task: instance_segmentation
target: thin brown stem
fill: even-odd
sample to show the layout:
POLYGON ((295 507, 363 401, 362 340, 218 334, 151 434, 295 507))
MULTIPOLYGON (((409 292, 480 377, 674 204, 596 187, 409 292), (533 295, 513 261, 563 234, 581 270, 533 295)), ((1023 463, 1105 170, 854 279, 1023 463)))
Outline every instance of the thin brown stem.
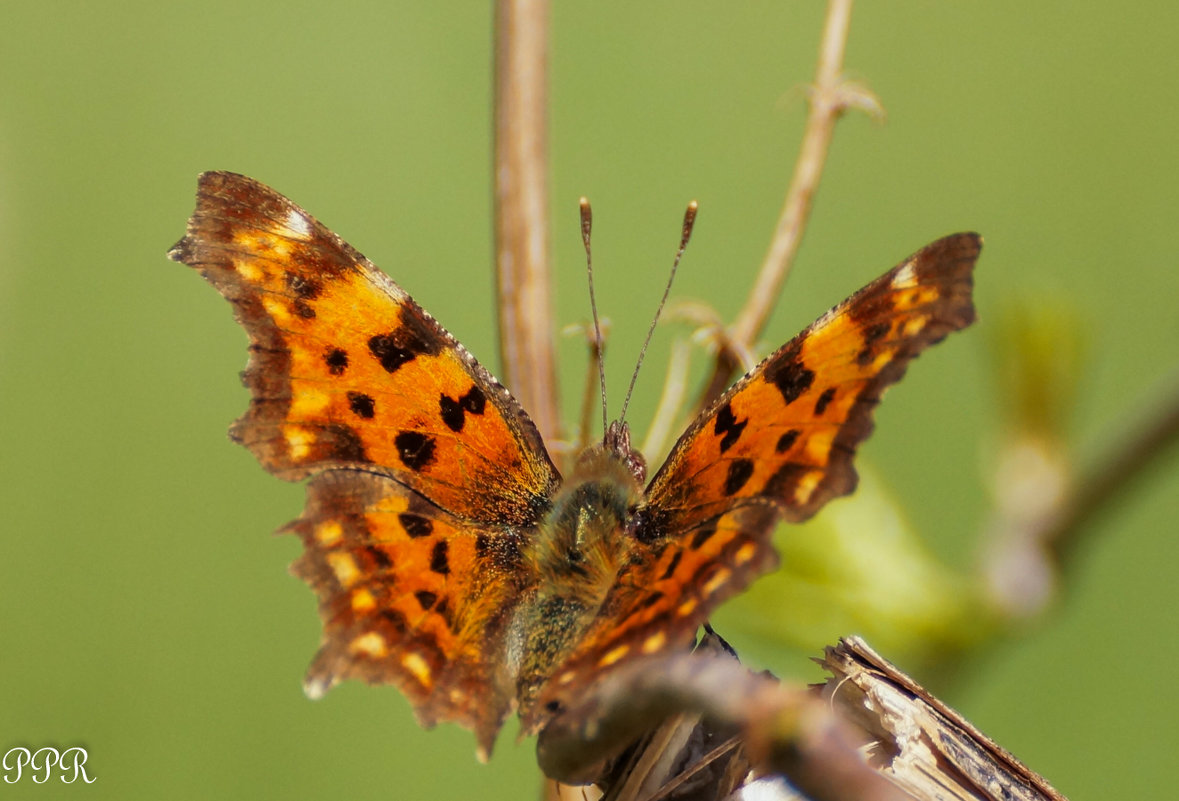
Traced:
POLYGON ((1133 430, 1120 437, 1080 480, 1060 513, 1040 534, 1039 538, 1059 562, 1066 562, 1076 549, 1077 543, 1091 520, 1108 508, 1112 501, 1147 473, 1148 468, 1179 442, 1179 373, 1171 378, 1169 386, 1150 411, 1142 415, 1133 430))
MULTIPOLYGON (((792 266, 800 244, 822 174, 836 122, 847 108, 857 106, 879 113, 879 104, 867 91, 845 81, 842 73, 843 61, 851 14, 852 0, 830 0, 813 84, 808 90, 810 110, 794 172, 774 234, 757 278, 742 309, 731 328, 728 339, 740 349, 750 350, 760 335, 792 266)), ((701 397, 700 406, 707 405, 723 391, 738 366, 730 351, 721 350, 712 376, 701 397)))
POLYGON ((495 230, 500 349, 504 381, 528 412, 544 439, 552 441, 560 434, 554 348, 548 210, 547 151, 547 96, 549 0, 499 0, 496 5, 495 84, 495 230))
POLYGON ((663 390, 640 451, 652 462, 657 463, 667 454, 669 440, 673 435, 673 426, 677 423, 687 390, 687 381, 690 364, 691 346, 686 341, 674 340, 671 346, 671 352, 663 390))
POLYGON ((1107 436, 1111 444, 1077 475, 1062 441, 1032 433, 1014 437, 1002 450, 996 473, 995 516, 983 532, 984 553, 982 575, 996 609, 1005 618, 1025 619, 1039 616, 1065 586, 1062 579, 1097 518, 1109 512, 1119 496, 1144 479, 1156 463, 1179 444, 1179 373, 1175 374, 1147 408, 1134 417, 1130 427, 1107 436))

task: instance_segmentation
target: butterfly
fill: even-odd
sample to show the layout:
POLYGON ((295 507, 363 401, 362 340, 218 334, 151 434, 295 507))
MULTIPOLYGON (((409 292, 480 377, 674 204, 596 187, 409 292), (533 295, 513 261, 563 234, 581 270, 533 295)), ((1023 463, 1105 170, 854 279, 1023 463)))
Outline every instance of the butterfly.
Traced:
POLYGON ((308 480, 306 509, 284 529, 300 536, 305 549, 292 568, 318 595, 323 642, 307 673, 305 691, 316 698, 344 678, 394 684, 407 696, 422 726, 450 720, 474 730, 482 759, 488 756, 503 721, 516 710, 526 732, 536 732, 588 683, 626 661, 686 647, 716 606, 778 563, 769 536, 779 520, 802 521, 856 485, 853 454, 872 429, 873 408, 921 350, 973 322, 972 271, 982 244, 976 233, 955 234, 927 246, 837 306, 754 368, 692 422, 649 482, 624 424, 616 423, 561 476, 531 420, 510 393, 397 284, 299 206, 256 180, 226 172, 208 172, 199 177, 195 212, 169 257, 197 269, 231 304, 251 343, 243 381, 253 395, 248 409, 229 431, 270 472, 287 481, 308 480))

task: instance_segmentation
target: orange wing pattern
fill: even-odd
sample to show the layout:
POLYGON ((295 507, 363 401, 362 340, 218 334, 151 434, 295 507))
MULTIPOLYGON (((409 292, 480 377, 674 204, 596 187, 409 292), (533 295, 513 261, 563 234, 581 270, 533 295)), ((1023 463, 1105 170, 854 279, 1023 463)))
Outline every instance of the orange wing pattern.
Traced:
POLYGON ((973 233, 948 236, 924 248, 828 312, 740 380, 688 428, 647 488, 649 525, 664 532, 685 531, 728 510, 745 499, 762 498, 773 502, 788 521, 806 520, 832 498, 853 491, 857 478, 852 462, 856 448, 873 430, 872 412, 887 388, 902 377, 909 362, 932 344, 973 322, 972 270, 981 248, 981 238, 973 233))
POLYGON ((559 478, 532 423, 502 386, 408 295, 356 251, 288 199, 252 179, 230 173, 210 172, 200 176, 196 209, 185 236, 170 252, 170 257, 198 269, 235 307, 236 317, 249 333, 251 358, 243 379, 254 395, 248 412, 231 428, 231 436, 254 452, 265 468, 290 481, 335 467, 358 467, 394 478, 460 518, 503 525, 533 523, 559 478))
POLYGON ((482 754, 489 754, 495 735, 511 707, 514 687, 504 676, 495 647, 513 603, 524 589, 520 561, 521 535, 501 530, 471 528, 424 500, 421 496, 384 476, 349 470, 330 470, 310 481, 305 515, 287 527, 302 538, 306 549, 291 569, 316 590, 324 623, 323 643, 307 674, 307 695, 317 698, 338 681, 350 678, 397 685, 413 705, 419 721, 428 728, 439 720, 454 720, 476 731, 482 754))
POLYGON ((317 591, 324 624, 323 644, 307 675, 307 691, 315 697, 344 677, 393 682, 407 695, 424 725, 451 719, 475 729, 486 752, 513 699, 494 663, 502 619, 527 580, 518 568, 521 539, 532 534, 560 480, 532 423, 504 388, 394 282, 294 203, 258 182, 232 173, 212 172, 200 176, 196 210, 184 237, 168 255, 197 269, 231 302, 250 339, 250 360, 243 380, 252 393, 251 407, 231 428, 231 437, 248 447, 268 470, 289 481, 312 476, 304 516, 287 527, 302 537, 306 550, 292 569, 317 591))
POLYGON ((648 549, 636 549, 609 594, 596 621, 570 657, 557 670, 534 706, 522 711, 524 730, 534 733, 544 726, 553 712, 584 698, 589 685, 606 678, 612 666, 690 646, 701 624, 725 600, 741 591, 756 577, 777 567, 778 558, 767 537, 779 515, 771 503, 753 501, 735 508, 681 534, 661 540, 648 549))
POLYGON ((603 680, 612 665, 690 643, 698 628, 718 605, 778 563, 769 537, 778 519, 805 520, 833 497, 851 492, 856 482, 852 455, 872 429, 872 411, 887 387, 901 378, 909 361, 951 331, 961 329, 974 319, 971 273, 982 243, 976 234, 958 234, 933 243, 840 304, 740 380, 689 427, 647 489, 647 498, 632 521, 636 545, 592 628, 554 676, 524 723, 534 731, 592 682, 603 680))

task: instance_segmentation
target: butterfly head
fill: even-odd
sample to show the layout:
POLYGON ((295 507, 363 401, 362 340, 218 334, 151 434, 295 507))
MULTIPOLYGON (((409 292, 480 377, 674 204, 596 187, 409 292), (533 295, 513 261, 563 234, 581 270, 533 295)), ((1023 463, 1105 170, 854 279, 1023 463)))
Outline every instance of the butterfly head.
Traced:
POLYGON ((587 584, 597 584, 596 573, 603 572, 602 581, 613 581, 616 570, 617 553, 621 550, 617 541, 643 497, 641 484, 645 473, 645 463, 640 454, 629 449, 625 425, 618 429, 611 425, 610 432, 617 437, 621 452, 609 444, 591 446, 581 454, 573 471, 554 498, 552 507, 542 525, 547 535, 534 541, 533 555, 542 574, 569 573, 588 579, 587 584))
MULTIPOLYGON (((613 456, 625 466, 640 486, 646 481, 646 461, 642 454, 631 446, 629 426, 623 420, 616 420, 607 427, 601 449, 613 456)), ((582 455, 581 460, 585 459, 598 448, 590 448, 582 455)))

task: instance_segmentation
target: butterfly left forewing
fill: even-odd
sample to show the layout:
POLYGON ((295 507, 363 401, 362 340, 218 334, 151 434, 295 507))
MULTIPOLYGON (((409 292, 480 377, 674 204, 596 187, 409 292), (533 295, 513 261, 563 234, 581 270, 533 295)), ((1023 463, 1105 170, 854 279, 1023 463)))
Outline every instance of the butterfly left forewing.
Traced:
POLYGON ((476 360, 403 290, 355 250, 292 201, 257 181, 233 173, 209 172, 199 178, 196 207, 185 236, 168 255, 197 269, 234 305, 236 317, 250 335, 250 362, 243 377, 252 394, 250 409, 232 426, 231 435, 251 450, 266 469, 287 480, 298 480, 329 468, 356 467, 385 474, 423 494, 444 509, 470 520, 508 525, 533 522, 559 479, 536 429, 515 400, 476 360))

